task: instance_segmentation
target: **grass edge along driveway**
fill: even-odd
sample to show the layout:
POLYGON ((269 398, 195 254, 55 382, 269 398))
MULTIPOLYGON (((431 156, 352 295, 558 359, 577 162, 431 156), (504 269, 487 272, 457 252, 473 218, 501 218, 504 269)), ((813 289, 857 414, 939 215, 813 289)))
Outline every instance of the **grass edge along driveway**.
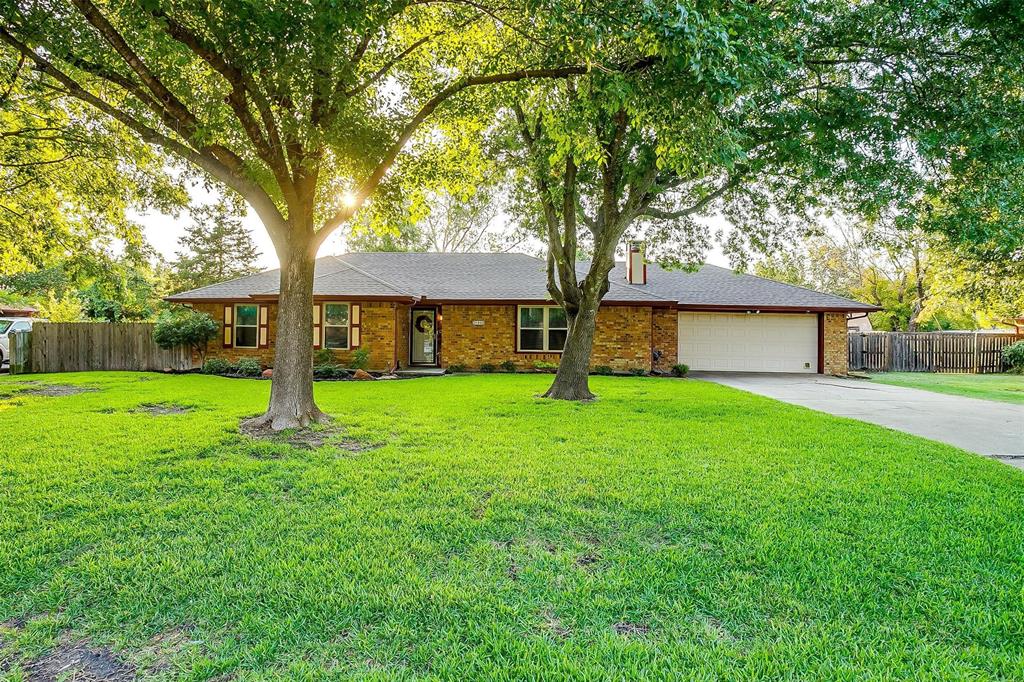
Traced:
POLYGON ((916 372, 892 372, 890 373, 874 373, 870 375, 872 381, 887 384, 953 395, 1024 405, 1024 374, 955 374, 916 372))
POLYGON ((0 378, 0 429, 32 436, 8 440, 0 465, 0 629, 6 673, 11 680, 77 645, 140 677, 173 680, 722 679, 1023 678, 1024 474, 998 463, 914 437, 694 380, 595 377, 599 402, 583 405, 536 399, 551 377, 532 375, 459 376, 406 381, 317 383, 317 400, 336 420, 322 445, 254 442, 237 433, 238 420, 265 407, 269 383, 212 377, 97 373, 30 377, 37 385, 0 378))

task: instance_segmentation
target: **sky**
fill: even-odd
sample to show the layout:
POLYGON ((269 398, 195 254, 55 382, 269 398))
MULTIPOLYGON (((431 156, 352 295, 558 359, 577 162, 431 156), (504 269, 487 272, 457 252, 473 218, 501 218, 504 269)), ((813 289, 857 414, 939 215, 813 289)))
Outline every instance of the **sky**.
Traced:
MULTIPOLYGON (((186 211, 177 217, 152 211, 147 213, 136 213, 131 216, 143 226, 147 238, 152 247, 168 261, 174 260, 179 249, 178 241, 191 221, 186 211)), ((269 236, 254 212, 250 210, 242 221, 251 234, 261 254, 257 264, 260 268, 271 269, 278 267, 278 260, 269 236)), ((319 252, 320 256, 345 253, 346 249, 344 235, 346 230, 342 227, 324 243, 319 252)), ((216 202, 219 197, 216 193, 199 186, 192 186, 189 191, 195 204, 211 204, 216 202)), ((725 267, 729 266, 728 258, 716 247, 706 258, 706 262, 725 267)), ((721 219, 713 220, 715 229, 726 224, 721 219)))

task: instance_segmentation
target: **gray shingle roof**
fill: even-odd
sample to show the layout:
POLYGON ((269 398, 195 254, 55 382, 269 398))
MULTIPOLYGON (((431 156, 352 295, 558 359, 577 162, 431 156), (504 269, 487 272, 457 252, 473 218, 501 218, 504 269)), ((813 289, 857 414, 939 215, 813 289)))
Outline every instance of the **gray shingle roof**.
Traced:
MULTIPOLYGON (((354 253, 316 259, 314 296, 365 297, 438 301, 547 301, 545 261, 527 255, 507 253, 354 253)), ((786 308, 803 309, 872 310, 871 306, 844 298, 708 265, 695 272, 663 269, 654 264, 648 264, 648 284, 640 286, 626 284, 624 264, 619 263, 610 275, 611 285, 604 301, 615 303, 645 303, 659 305, 786 308)), ((174 295, 167 299, 180 302, 274 296, 278 293, 279 269, 265 272, 174 295)), ((578 272, 584 274, 589 264, 580 262, 578 272)))
MULTIPOLYGON (((747 274, 708 264, 693 272, 682 270, 666 270, 653 263, 647 265, 648 282, 647 287, 657 296, 674 300, 681 305, 765 308, 779 307, 802 308, 832 308, 846 310, 875 310, 873 306, 842 297, 747 274)), ((625 263, 618 263, 610 275, 611 279, 625 280, 625 263)))

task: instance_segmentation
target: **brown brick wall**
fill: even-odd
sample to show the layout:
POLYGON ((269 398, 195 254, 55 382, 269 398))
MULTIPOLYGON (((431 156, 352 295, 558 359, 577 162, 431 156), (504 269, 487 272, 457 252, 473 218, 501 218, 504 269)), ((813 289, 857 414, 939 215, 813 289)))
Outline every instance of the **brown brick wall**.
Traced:
POLYGON ((661 353, 660 359, 656 364, 655 369, 662 371, 669 371, 678 361, 678 313, 676 309, 662 308, 652 309, 652 318, 653 328, 652 337, 653 349, 661 353))
MULTIPOLYGON (((515 336, 517 307, 513 305, 444 305, 442 311, 441 362, 443 366, 460 363, 470 369, 478 369, 481 364, 499 365, 509 359, 520 368, 531 368, 535 362, 557 363, 561 359, 558 353, 517 353, 515 336), (483 326, 473 326, 473 321, 483 321, 483 326)), ((617 370, 626 370, 636 367, 650 368, 652 328, 651 307, 607 306, 599 309, 592 361, 592 366, 607 365, 617 370)), ((674 341, 671 354, 675 354, 674 341)))
MULTIPOLYGON (((361 307, 361 347, 369 350, 369 368, 375 370, 383 370, 391 368, 394 363, 396 324, 395 303, 385 302, 357 302, 361 307)), ((242 358, 257 358, 264 366, 273 366, 277 325, 277 304, 269 303, 269 347, 260 349, 225 348, 223 342, 223 304, 198 303, 193 305, 194 309, 211 315, 221 327, 221 333, 208 347, 207 358, 223 358, 233 363, 242 358)), ((333 350, 332 353, 339 364, 345 365, 351 362, 353 351, 333 350)))
POLYGON ((411 318, 411 305, 398 304, 397 308, 398 322, 398 330, 396 339, 398 355, 399 367, 408 367, 409 363, 409 352, 410 348, 409 337, 411 318))
MULTIPOLYGON (((557 363, 561 359, 558 353, 520 353, 515 351, 516 305, 444 305, 441 310, 441 365, 461 364, 470 369, 478 369, 481 364, 499 365, 509 359, 522 369, 532 368, 535 362, 557 363), (483 320, 483 327, 472 326, 473 320, 483 320)), ((663 352, 656 368, 667 372, 677 361, 677 310, 636 306, 604 306, 599 311, 591 366, 607 365, 620 372, 638 367, 651 368, 652 348, 663 352)), ((393 367, 396 354, 401 367, 408 366, 409 306, 387 302, 361 302, 362 318, 362 345, 370 350, 370 369, 384 370, 393 367)), ((825 313, 824 318, 824 370, 826 374, 843 375, 848 372, 846 316, 841 313, 825 313)), ((277 326, 277 305, 269 303, 269 348, 259 349, 223 348, 223 333, 210 343, 207 357, 223 358, 233 362, 245 357, 254 357, 267 366, 272 366, 277 326)), ((196 303, 193 307, 212 316, 219 324, 223 324, 223 304, 196 303)), ((352 351, 337 351, 332 352, 338 362, 344 365, 352 360, 352 351)))
POLYGON ((825 374, 834 375, 846 375, 848 371, 848 356, 847 325, 846 315, 842 313, 824 313, 824 329, 823 368, 825 374))

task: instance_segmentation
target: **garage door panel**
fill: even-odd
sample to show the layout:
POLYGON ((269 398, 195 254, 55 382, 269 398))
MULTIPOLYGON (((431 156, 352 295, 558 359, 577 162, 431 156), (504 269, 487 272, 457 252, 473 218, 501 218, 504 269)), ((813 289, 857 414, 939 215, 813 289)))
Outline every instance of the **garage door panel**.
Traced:
POLYGON ((718 371, 783 372, 799 372, 812 373, 817 371, 817 316, 813 314, 762 314, 694 313, 680 312, 678 322, 679 360, 695 370, 718 371))

